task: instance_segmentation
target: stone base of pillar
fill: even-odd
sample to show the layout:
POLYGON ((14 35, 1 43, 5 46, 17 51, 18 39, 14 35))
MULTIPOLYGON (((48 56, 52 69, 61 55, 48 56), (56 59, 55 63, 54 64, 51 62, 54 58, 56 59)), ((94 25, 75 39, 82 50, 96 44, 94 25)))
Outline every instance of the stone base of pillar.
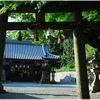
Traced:
POLYGON ((99 78, 100 68, 94 68, 90 70, 93 72, 94 76, 94 81, 92 82, 91 91, 92 93, 99 92, 100 92, 100 82, 99 78))
POLYGON ((38 83, 47 84, 50 82, 49 76, 47 72, 42 72, 42 76, 40 82, 38 83))
POLYGON ((93 93, 100 92, 100 86, 93 86, 92 88, 91 86, 91 91, 89 92, 93 93))
POLYGON ((2 84, 0 84, 0 93, 5 93, 6 91, 4 89, 2 84))
POLYGON ((6 82, 6 77, 5 70, 2 70, 2 73, 1 82, 4 83, 6 82))
POLYGON ((50 84, 56 84, 58 82, 54 81, 50 81, 50 84))

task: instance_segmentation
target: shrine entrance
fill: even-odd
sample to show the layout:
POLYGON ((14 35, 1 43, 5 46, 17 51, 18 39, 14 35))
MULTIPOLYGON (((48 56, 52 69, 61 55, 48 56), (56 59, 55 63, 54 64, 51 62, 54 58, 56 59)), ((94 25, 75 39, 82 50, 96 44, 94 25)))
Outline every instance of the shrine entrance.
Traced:
POLYGON ((6 81, 9 81, 14 82, 12 81, 17 82, 39 82, 41 78, 41 72, 39 71, 40 67, 37 68, 39 69, 33 70, 32 66, 33 67, 34 66, 24 65, 11 65, 13 66, 9 66, 9 70, 5 69, 6 75, 6 81))
MULTIPOLYGON (((17 65, 15 66, 9 66, 10 68, 8 69, 10 69, 8 73, 6 73, 6 81, 31 81, 30 77, 32 73, 30 71, 30 67, 29 66, 25 66, 17 65)), ((5 68, 5 73, 7 71, 5 68)))

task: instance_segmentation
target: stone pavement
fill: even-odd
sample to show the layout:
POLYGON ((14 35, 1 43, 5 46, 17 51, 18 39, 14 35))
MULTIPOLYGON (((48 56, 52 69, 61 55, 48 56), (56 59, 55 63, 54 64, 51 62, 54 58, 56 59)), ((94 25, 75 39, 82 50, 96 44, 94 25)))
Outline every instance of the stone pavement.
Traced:
MULTIPOLYGON (((49 99, 77 99, 77 87, 75 83, 71 84, 44 84, 29 82, 12 82, 8 83, 3 83, 4 88, 7 92, 8 93, 0 94, 0 99, 46 99, 44 100, 49 99)), ((100 97, 100 92, 96 93, 90 93, 90 98, 93 99, 99 99, 100 97)))

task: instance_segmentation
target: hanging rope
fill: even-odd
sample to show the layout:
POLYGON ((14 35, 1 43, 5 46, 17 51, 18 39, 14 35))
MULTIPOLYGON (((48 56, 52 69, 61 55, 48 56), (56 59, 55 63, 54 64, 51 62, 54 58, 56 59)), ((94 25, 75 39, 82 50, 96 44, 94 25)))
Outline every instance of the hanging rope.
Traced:
POLYGON ((64 35, 60 33, 60 29, 59 31, 59 35, 60 34, 58 37, 58 39, 57 43, 59 44, 63 41, 61 40, 66 38, 65 37, 64 35))

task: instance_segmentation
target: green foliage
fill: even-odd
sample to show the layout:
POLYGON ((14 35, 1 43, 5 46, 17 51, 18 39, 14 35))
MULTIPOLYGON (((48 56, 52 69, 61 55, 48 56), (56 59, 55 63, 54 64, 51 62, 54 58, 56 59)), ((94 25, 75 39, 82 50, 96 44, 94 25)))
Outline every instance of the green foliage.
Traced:
POLYGON ((92 65, 88 64, 87 65, 87 70, 88 70, 92 69, 92 65))
POLYGON ((87 19, 88 21, 92 20, 96 21, 100 21, 100 10, 94 10, 90 11, 86 11, 82 13, 83 19, 87 19))
POLYGON ((38 44, 42 44, 40 45, 44 44, 45 40, 46 42, 45 35, 45 31, 43 30, 38 30, 38 33, 39 41, 35 41, 36 30, 32 30, 33 34, 34 34, 34 38, 31 38, 27 32, 26 30, 20 30, 22 31, 16 30, 12 30, 14 31, 7 31, 6 38, 11 39, 15 39, 16 41, 18 37, 18 33, 21 32, 22 40, 31 40, 33 42, 31 43, 38 44))
POLYGON ((48 63, 43 63, 42 66, 42 70, 45 71, 50 71, 50 67, 48 63))
POLYGON ((70 62, 74 62, 74 52, 73 43, 73 39, 70 35, 68 38, 67 37, 65 41, 64 39, 63 46, 63 55, 60 57, 62 58, 61 61, 61 65, 64 66, 68 63, 70 62))
POLYGON ((49 45, 49 49, 51 53, 58 55, 60 55, 62 53, 62 49, 60 44, 57 43, 58 38, 57 37, 53 37, 49 36, 48 40, 49 39, 48 41, 49 45))
MULTIPOLYGON (((41 7, 48 2, 44 0, 39 0, 37 3, 37 5, 35 9, 38 10, 39 13, 41 11, 41 7)), ((33 1, 35 0, 31 0, 33 1)))
POLYGON ((18 33, 21 32, 22 38, 24 40, 26 40, 30 38, 30 37, 25 30, 20 31, 18 30, 19 31, 14 30, 12 31, 7 31, 6 37, 9 39, 15 39, 15 41, 18 37, 18 33))
POLYGON ((0 8, 0 14, 4 13, 8 10, 16 10, 16 8, 22 4, 22 2, 16 1, 17 2, 13 1, 0 1, 1 10, 0 8))
POLYGON ((21 14, 17 13, 9 13, 9 17, 14 21, 12 22, 36 22, 36 17, 35 13, 19 13, 21 14))
POLYGON ((68 22, 66 21, 72 21, 72 13, 46 13, 45 16, 46 14, 45 19, 45 21, 48 22, 54 22, 52 21, 61 22, 66 22, 64 21, 68 22))
POLYGON ((86 59, 89 60, 91 59, 94 52, 98 50, 95 48, 94 48, 88 44, 85 44, 85 49, 86 55, 86 59))
POLYGON ((0 1, 0 6, 1 10, 0 8, 0 14, 2 14, 8 11, 9 9, 9 11, 14 10, 18 9, 16 8, 18 7, 22 4, 26 5, 27 4, 33 5, 36 4, 36 7, 33 9, 38 10, 38 13, 40 11, 42 6, 48 2, 46 1, 41 1, 43 0, 36 1, 32 0, 28 1, 21 0, 19 1, 14 0, 12 1, 0 1))
POLYGON ((42 66, 42 68, 48 67, 50 65, 47 63, 43 63, 42 66))
POLYGON ((75 66, 74 62, 68 62, 66 65, 59 68, 57 68, 53 69, 57 72, 64 72, 71 71, 75 71, 76 69, 75 70, 75 66))

